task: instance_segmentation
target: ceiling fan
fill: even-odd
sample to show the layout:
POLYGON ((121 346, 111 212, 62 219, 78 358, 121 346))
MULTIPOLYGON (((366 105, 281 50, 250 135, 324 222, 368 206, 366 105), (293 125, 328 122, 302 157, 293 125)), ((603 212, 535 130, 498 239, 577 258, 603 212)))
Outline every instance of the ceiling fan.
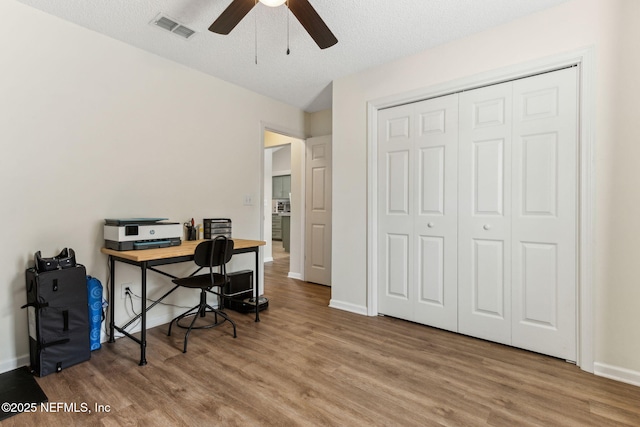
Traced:
MULTIPOLYGON (((321 49, 325 49, 334 45, 339 41, 337 39, 312 6, 308 0, 258 0, 267 6, 276 7, 286 3, 286 5, 321 49)), ((235 27, 252 9, 257 4, 257 0, 233 0, 231 3, 213 23, 209 28, 209 31, 225 35, 230 33, 235 27)))

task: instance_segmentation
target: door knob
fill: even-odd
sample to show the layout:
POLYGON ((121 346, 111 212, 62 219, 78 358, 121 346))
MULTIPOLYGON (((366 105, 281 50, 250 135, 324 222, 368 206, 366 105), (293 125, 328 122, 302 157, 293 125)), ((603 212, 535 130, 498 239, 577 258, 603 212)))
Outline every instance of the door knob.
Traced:
POLYGON ((485 224, 483 227, 484 230, 490 230, 491 226, 489 224, 485 224))
POLYGON ((434 223, 430 222, 427 224, 428 229, 429 228, 433 228, 434 227, 434 223))

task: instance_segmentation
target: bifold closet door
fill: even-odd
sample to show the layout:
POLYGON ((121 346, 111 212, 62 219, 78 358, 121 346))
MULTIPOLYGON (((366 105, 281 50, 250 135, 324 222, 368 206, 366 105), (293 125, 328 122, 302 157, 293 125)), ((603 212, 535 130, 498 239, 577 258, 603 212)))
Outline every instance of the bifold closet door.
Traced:
POLYGON ((458 94, 422 101, 415 104, 416 129, 415 148, 415 175, 414 198, 416 202, 414 220, 414 249, 417 263, 414 268, 416 283, 416 295, 414 321, 457 332, 457 172, 458 128, 458 94))
POLYGON ((458 302, 459 332, 476 337, 506 344, 511 344, 511 181, 511 137, 512 83, 505 83, 460 93, 459 142, 458 279, 458 302))
POLYGON ((577 139, 578 95, 577 66, 516 81, 513 83, 514 103, 513 132, 513 220, 512 231, 513 249, 512 286, 512 345, 572 361, 576 360, 577 244, 577 160, 578 156, 577 139))
POLYGON ((456 94, 380 111, 378 118, 378 221, 378 253, 379 261, 378 309, 379 313, 427 324, 449 330, 457 331, 457 110, 458 96, 456 94))
POLYGON ((414 274, 413 270, 414 260, 414 249, 411 243, 413 236, 413 214, 415 203, 413 196, 413 181, 414 129, 413 104, 380 111, 378 118, 378 216, 379 223, 378 236, 378 272, 379 278, 378 293, 379 313, 413 321, 414 292, 413 288, 414 274))
POLYGON ((576 360, 578 132, 578 69, 574 67, 411 104, 382 110, 378 113, 378 312, 384 314, 570 360, 576 360))
POLYGON ((466 92, 460 95, 459 199, 459 329, 462 333, 570 360, 576 360, 576 302, 577 152, 577 68, 574 67, 466 92))

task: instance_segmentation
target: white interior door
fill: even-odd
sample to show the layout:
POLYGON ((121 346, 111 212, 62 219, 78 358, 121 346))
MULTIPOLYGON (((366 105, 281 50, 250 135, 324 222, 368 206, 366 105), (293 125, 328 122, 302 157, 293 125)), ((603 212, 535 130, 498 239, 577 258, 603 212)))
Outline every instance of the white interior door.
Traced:
POLYGON ((511 123, 512 83, 505 83, 460 93, 459 138, 459 193, 458 288, 459 332, 505 344, 511 344, 511 123))
POLYGON ((306 139, 306 213, 305 236, 306 253, 305 258, 305 281, 331 286, 331 196, 332 192, 331 167, 332 162, 331 158, 332 144, 331 135, 306 139))
POLYGON ((414 207, 413 186, 413 161, 415 150, 413 139, 414 127, 414 105, 407 105, 379 111, 378 119, 378 227, 378 275, 379 279, 378 292, 378 309, 379 313, 413 321, 414 313, 414 275, 413 214, 414 207))
POLYGON ((578 110, 577 71, 575 67, 380 111, 378 115, 378 312, 570 360, 576 359, 577 243, 577 130, 578 110))
POLYGON ((413 321, 457 332, 457 190, 458 172, 457 167, 458 145, 458 94, 432 99, 414 104, 415 132, 414 179, 413 197, 416 201, 414 217, 414 252, 418 262, 414 263, 416 295, 413 321))
POLYGON ((512 345, 569 360, 576 361, 576 262, 577 154, 577 67, 567 69, 514 81, 513 154, 513 227, 512 314, 513 318, 512 345))
POLYGON ((454 94, 379 112, 379 172, 379 260, 379 275, 382 279, 378 297, 380 313, 418 322, 453 331, 457 330, 457 115, 458 95, 454 94))

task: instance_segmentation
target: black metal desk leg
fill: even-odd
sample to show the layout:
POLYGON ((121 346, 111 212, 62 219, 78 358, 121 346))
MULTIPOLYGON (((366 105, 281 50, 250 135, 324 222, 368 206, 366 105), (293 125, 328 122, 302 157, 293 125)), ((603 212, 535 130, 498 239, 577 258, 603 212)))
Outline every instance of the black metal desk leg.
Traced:
POLYGON ((109 257, 111 286, 109 292, 109 343, 115 343, 115 338, 114 336, 115 332, 115 322, 114 318, 115 306, 115 261, 111 255, 109 257))
POLYGON ((255 297, 255 316, 256 314, 255 322, 260 322, 259 313, 259 267, 260 265, 259 248, 260 247, 256 246, 255 250, 256 270, 255 268, 256 274, 255 297))
POLYGON ((141 359, 139 365, 142 366, 147 364, 146 357, 146 305, 147 285, 146 281, 147 267, 147 262, 143 261, 141 264, 141 337, 140 341, 141 353, 141 359))

